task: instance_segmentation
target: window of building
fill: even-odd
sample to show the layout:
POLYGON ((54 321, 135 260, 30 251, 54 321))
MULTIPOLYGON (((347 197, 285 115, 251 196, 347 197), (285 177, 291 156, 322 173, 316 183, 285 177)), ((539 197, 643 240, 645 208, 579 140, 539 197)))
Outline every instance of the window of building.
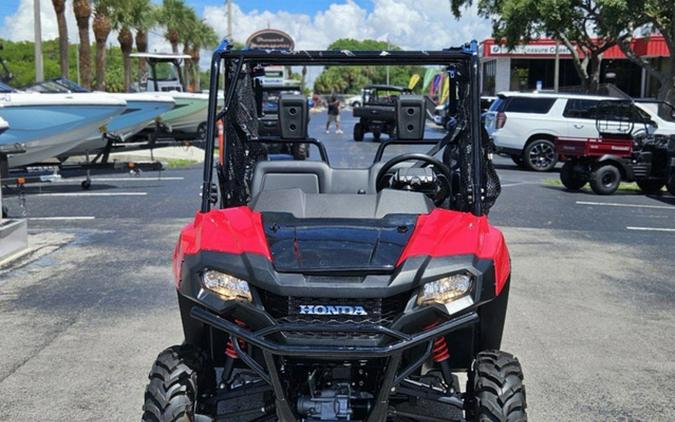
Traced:
POLYGON ((483 86, 482 95, 492 96, 495 95, 496 81, 496 60, 491 60, 483 64, 483 86))

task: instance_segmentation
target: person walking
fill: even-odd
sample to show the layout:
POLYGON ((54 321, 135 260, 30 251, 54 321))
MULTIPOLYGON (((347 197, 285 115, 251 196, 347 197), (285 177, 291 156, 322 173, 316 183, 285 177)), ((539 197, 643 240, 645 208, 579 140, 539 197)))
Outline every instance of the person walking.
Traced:
POLYGON ((343 132, 340 128, 340 102, 335 95, 332 95, 329 100, 328 104, 327 113, 326 134, 330 133, 330 128, 331 122, 334 122, 336 127, 336 134, 342 134, 343 132))

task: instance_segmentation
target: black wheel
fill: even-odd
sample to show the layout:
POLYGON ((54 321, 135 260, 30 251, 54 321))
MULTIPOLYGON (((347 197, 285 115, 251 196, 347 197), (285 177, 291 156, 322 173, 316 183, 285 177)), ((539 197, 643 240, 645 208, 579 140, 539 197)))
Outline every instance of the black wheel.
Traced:
POLYGON ((666 186, 666 187, 668 191, 671 195, 675 196, 675 174, 673 177, 672 175, 666 186))
POLYGON ((159 354, 149 374, 149 383, 146 388, 142 422, 192 422, 195 418, 196 399, 204 387, 211 387, 214 379, 213 370, 208 368, 206 356, 193 346, 187 345, 171 347, 159 354))
POLYGON ((361 123, 356 123, 353 130, 353 135, 354 139, 356 142, 360 142, 363 140, 364 136, 364 132, 363 127, 361 123))
POLYGON ((206 122, 202 122, 198 127, 197 132, 197 139, 201 141, 205 141, 206 140, 207 132, 207 124, 206 122))
POLYGON ((510 157, 514 164, 515 164, 519 167, 523 167, 524 165, 524 160, 522 156, 520 155, 511 155, 510 157))
POLYGON ((307 144, 301 143, 303 144, 294 144, 292 148, 292 154, 295 160, 305 160, 309 157, 308 150, 308 144, 307 144))
POLYGON ((352 108, 356 108, 361 107, 361 103, 358 101, 356 101, 352 103, 352 108))
POLYGON ((573 191, 577 191, 581 189, 587 182, 585 176, 578 169, 575 163, 569 161, 564 163, 560 173, 560 179, 562 183, 568 190, 573 191))
POLYGON ((524 151, 524 165, 530 170, 544 172, 552 170, 555 166, 558 160, 554 143, 547 139, 537 139, 528 144, 524 151))
POLYGON ((640 180, 636 181, 639 188, 646 194, 655 194, 659 193, 666 184, 665 180, 656 180, 653 179, 649 180, 640 180))
POLYGON ((81 188, 84 190, 89 190, 91 187, 91 180, 88 179, 81 182, 81 188))
POLYGON ((527 422, 526 407, 526 396, 522 369, 518 360, 510 354, 494 350, 481 352, 477 355, 474 365, 470 388, 473 393, 473 405, 469 410, 467 420, 478 422, 491 422, 495 421, 512 422, 527 422))
POLYGON ((602 165, 593 171, 590 178, 590 184, 593 192, 599 195, 612 195, 618 188, 621 181, 621 175, 619 169, 612 165, 602 165))

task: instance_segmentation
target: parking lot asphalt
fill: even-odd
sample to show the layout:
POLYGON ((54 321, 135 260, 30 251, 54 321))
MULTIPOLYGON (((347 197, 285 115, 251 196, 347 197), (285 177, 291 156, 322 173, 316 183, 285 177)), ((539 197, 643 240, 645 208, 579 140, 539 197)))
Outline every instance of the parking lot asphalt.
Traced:
MULTIPOLYGON (((40 246, 33 256, 0 271, 0 420, 104 420, 127 421, 140 419, 146 377, 155 356, 165 347, 183 341, 170 268, 171 252, 180 228, 191 219, 199 205, 201 168, 188 168, 136 176, 98 176, 89 191, 81 191, 78 180, 28 187, 24 196, 9 188, 2 197, 11 215, 28 217, 31 236, 40 246)), ((525 372, 530 419, 536 421, 675 420, 675 313, 675 276, 675 198, 666 195, 649 197, 634 193, 602 197, 583 192, 573 194, 549 182, 557 173, 540 174, 523 171, 504 158, 495 158, 504 190, 490 215, 492 223, 503 229, 510 247, 513 271, 510 303, 502 348, 519 356, 525 372)), ((326 144, 333 166, 368 165, 378 146, 369 136, 360 144, 350 139, 353 120, 343 112, 344 135, 324 134, 325 115, 312 114, 311 134, 326 144)))

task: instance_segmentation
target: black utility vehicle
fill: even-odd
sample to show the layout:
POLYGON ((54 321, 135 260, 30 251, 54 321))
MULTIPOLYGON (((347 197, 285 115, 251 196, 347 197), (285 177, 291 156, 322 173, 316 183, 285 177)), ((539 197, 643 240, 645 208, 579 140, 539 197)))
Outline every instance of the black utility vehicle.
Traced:
POLYGON ((365 134, 372 132, 374 139, 379 142, 382 133, 388 134, 390 138, 394 137, 396 132, 396 103, 401 95, 406 95, 412 92, 404 87, 388 85, 368 85, 363 88, 363 100, 361 106, 353 108, 353 116, 359 118, 359 122, 355 124, 353 131, 353 136, 355 141, 359 142, 364 139, 365 134))
MULTIPOLYGON (((261 106, 258 111, 260 117, 259 122, 259 135, 264 136, 281 137, 281 128, 279 122, 279 103, 282 95, 301 95, 301 88, 299 84, 295 85, 283 84, 267 84, 263 83, 261 89, 262 95, 261 106)), ((305 160, 309 157, 308 144, 300 143, 289 143, 287 144, 267 144, 268 153, 277 153, 291 155, 297 160, 305 160)))
POLYGON ((510 284, 510 259, 502 233, 488 223, 487 214, 500 192, 499 181, 490 160, 492 146, 481 126, 477 42, 462 47, 438 51, 304 51, 300 54, 263 50, 230 50, 225 42, 212 56, 208 140, 214 140, 215 121, 224 119, 226 145, 215 163, 213 142, 207 140, 201 209, 182 231, 174 253, 173 266, 184 333, 184 342, 160 353, 150 372, 142 418, 146 421, 422 421, 526 421, 526 401, 520 362, 510 354, 500 350, 510 284), (456 130, 440 139, 393 140, 380 145, 371 166, 364 168, 332 168, 322 143, 306 136, 306 102, 294 97, 280 98, 281 137, 260 136, 255 79, 264 65, 375 66, 408 65, 446 66, 464 87, 456 130), (267 161, 261 142, 311 143, 319 149, 321 161, 267 161), (382 160, 389 146, 430 145, 428 153, 406 153, 382 160), (216 104, 220 71, 225 72, 225 104, 216 104), (460 385, 456 373, 468 373, 468 383, 460 385))

